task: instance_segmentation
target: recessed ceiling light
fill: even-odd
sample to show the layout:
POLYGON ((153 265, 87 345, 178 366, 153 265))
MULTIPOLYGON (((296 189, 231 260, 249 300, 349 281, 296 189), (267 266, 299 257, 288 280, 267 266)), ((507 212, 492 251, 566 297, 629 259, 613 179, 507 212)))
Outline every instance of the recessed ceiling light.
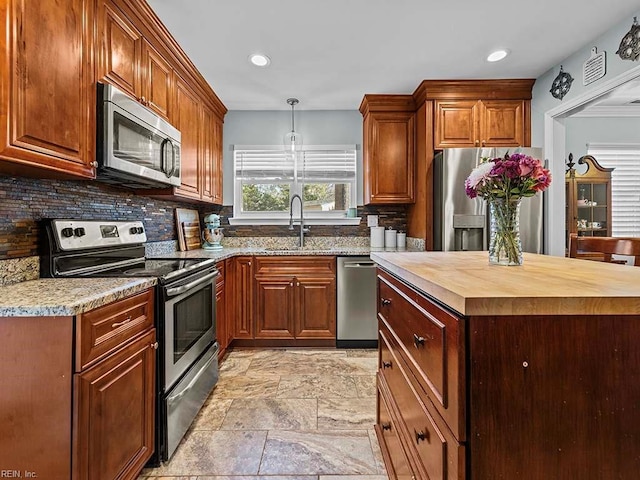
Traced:
POLYGON ((253 54, 249 56, 249 61, 254 65, 260 67, 265 67, 269 65, 271 61, 269 57, 263 54, 253 54))
POLYGON ((501 60, 505 58, 509 53, 509 51, 505 49, 500 49, 502 50, 497 50, 488 55, 487 60, 489 62, 496 62, 501 60))

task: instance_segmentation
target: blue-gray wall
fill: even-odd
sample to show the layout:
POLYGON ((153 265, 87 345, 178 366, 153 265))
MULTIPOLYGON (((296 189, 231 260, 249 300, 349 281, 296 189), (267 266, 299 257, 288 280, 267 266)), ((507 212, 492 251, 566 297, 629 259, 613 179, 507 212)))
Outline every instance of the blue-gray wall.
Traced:
POLYGON ((561 104, 595 89, 605 81, 609 80, 639 65, 637 61, 622 60, 616 53, 621 39, 629 30, 632 24, 634 15, 640 17, 640 9, 636 12, 630 12, 629 16, 610 29, 602 36, 598 37, 539 77, 537 79, 533 89, 532 108, 532 146, 544 146, 544 117, 545 113, 561 104), (591 49, 594 45, 599 51, 606 51, 606 76, 586 86, 583 85, 583 64, 590 57, 591 49), (553 80, 559 72, 561 64, 565 72, 570 73, 574 79, 569 92, 561 101, 551 96, 550 90, 553 80))
MULTIPOLYGON (((233 205, 233 145, 281 145, 285 134, 291 130, 291 111, 247 111, 237 110, 228 112, 225 118, 223 138, 223 175, 224 181, 223 200, 225 205, 233 205)), ((363 200, 362 173, 362 116, 359 111, 341 110, 337 111, 295 110, 295 131, 303 135, 303 144, 308 145, 348 145, 353 144, 358 146, 358 167, 357 202, 362 206, 363 200)))
MULTIPOLYGON (((565 119, 566 137, 566 158, 569 153, 573 153, 574 162, 587 153, 587 143, 614 143, 627 144, 631 143, 640 144, 640 118, 632 117, 618 117, 604 118, 579 117, 565 119)), ((576 165, 576 170, 581 173, 587 168, 581 165, 576 165)))

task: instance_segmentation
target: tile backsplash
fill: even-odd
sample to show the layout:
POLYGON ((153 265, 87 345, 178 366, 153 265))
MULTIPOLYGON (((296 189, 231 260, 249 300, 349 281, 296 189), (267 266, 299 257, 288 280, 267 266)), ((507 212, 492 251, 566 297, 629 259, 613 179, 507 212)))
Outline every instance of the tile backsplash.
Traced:
MULTIPOLYGON (((176 207, 196 208, 202 214, 213 212, 221 214, 225 237, 254 237, 295 236, 285 225, 229 226, 228 217, 232 215, 233 207, 197 206, 186 203, 160 200, 94 181, 68 181, 24 178, 0 175, 0 260, 34 256, 39 254, 39 244, 43 236, 41 220, 49 218, 97 219, 112 220, 143 220, 149 242, 168 242, 177 240, 174 213, 176 207)), ((358 207, 358 215, 364 217, 358 226, 313 226, 313 237, 369 237, 369 229, 366 224, 366 214, 378 214, 380 225, 406 231, 406 207, 402 205, 358 207)))

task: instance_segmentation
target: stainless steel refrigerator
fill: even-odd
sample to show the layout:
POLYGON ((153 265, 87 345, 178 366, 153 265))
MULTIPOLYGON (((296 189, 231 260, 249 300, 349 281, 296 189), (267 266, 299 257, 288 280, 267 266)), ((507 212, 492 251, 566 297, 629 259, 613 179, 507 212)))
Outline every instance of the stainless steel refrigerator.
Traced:
MULTIPOLYGON (((472 170, 481 162, 483 157, 495 158, 510 153, 523 153, 543 161, 541 148, 487 148, 469 149, 455 148, 443 150, 435 156, 433 169, 434 175, 434 250, 451 251, 462 250, 488 250, 489 224, 487 200, 479 197, 471 200, 465 193, 464 182, 472 170)), ((541 192, 532 197, 523 198, 521 203, 520 218, 520 233, 524 252, 544 253, 544 197, 541 192)))

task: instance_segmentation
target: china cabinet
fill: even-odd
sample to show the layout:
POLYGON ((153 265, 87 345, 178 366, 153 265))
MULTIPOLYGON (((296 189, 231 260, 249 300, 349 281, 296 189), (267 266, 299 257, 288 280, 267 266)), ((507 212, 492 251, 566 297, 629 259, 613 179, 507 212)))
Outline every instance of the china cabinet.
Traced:
POLYGON ((578 165, 586 165, 587 170, 583 173, 576 172, 571 159, 565 177, 566 204, 565 208, 566 224, 566 247, 568 247, 569 233, 576 233, 583 236, 611 236, 611 172, 615 169, 602 167, 593 156, 585 155, 578 160, 578 165))

